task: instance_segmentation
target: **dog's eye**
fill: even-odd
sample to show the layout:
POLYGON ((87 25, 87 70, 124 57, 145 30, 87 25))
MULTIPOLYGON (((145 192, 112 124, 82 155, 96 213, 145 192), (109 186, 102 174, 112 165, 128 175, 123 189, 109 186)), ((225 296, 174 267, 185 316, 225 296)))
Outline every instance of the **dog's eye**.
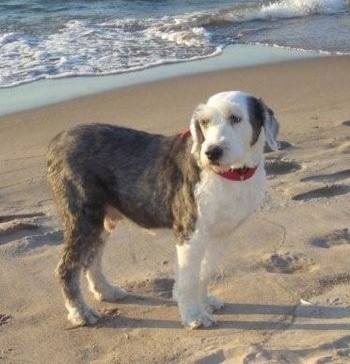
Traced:
POLYGON ((229 117, 229 121, 231 125, 239 123, 241 120, 241 118, 236 116, 237 115, 230 115, 229 117))
POLYGON ((201 126, 201 127, 206 128, 209 126, 210 120, 208 119, 200 119, 199 122, 201 126))

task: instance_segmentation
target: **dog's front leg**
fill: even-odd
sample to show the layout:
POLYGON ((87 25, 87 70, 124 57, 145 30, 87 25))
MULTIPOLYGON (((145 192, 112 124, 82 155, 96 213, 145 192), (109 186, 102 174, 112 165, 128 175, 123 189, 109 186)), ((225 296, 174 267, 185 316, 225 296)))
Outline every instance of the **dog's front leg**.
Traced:
POLYGON ((202 301, 205 302, 205 306, 208 312, 212 313, 216 311, 221 310, 224 306, 224 302, 214 296, 208 294, 208 284, 210 279, 217 273, 219 265, 223 258, 226 251, 227 242, 220 240, 222 239, 218 240, 213 237, 207 245, 205 251, 201 266, 200 283, 200 293, 202 296, 202 301))
POLYGON ((189 241, 177 246, 177 274, 176 289, 177 299, 182 321, 183 324, 190 329, 195 329, 201 327, 208 327, 215 324, 215 320, 208 312, 202 299, 203 298, 200 285, 201 265, 205 250, 204 244, 196 238, 194 238, 189 241))

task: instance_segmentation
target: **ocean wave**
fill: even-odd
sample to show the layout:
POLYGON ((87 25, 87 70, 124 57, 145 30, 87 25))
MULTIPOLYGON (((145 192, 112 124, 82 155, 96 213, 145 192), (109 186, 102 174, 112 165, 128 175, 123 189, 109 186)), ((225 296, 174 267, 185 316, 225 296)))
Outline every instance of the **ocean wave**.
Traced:
POLYGON ((166 19, 130 19, 116 19, 105 22, 95 22, 83 20, 71 20, 58 30, 47 36, 43 35, 30 35, 19 33, 10 33, 0 34, 0 46, 2 54, 0 62, 0 87, 7 87, 23 83, 35 81, 44 78, 54 78, 85 75, 101 75, 118 73, 147 68, 159 64, 178 62, 214 56, 220 50, 220 46, 215 46, 210 43, 210 34, 200 27, 181 27, 170 26, 166 19))
POLYGON ((273 43, 255 42, 249 42, 250 45, 268 47, 287 50, 302 53, 315 54, 315 56, 323 55, 326 56, 341 56, 350 55, 350 50, 349 52, 335 51, 328 51, 316 49, 308 49, 297 47, 284 46, 277 44, 273 43))
POLYGON ((1 85, 1 75, 0 78, 0 89, 5 89, 19 86, 38 81, 43 80, 50 80, 67 78, 74 77, 88 77, 105 76, 122 74, 130 72, 140 71, 159 66, 169 65, 179 63, 190 62, 214 57, 219 55, 223 52, 223 48, 219 47, 210 54, 202 56, 195 56, 185 59, 180 60, 172 59, 163 59, 155 60, 154 62, 128 68, 129 69, 115 69, 108 71, 102 71, 97 73, 91 70, 84 71, 84 68, 80 70, 63 72, 55 74, 52 74, 48 71, 43 70, 41 73, 37 72, 29 72, 26 76, 19 79, 14 78, 10 80, 5 84, 1 85))
POLYGON ((270 20, 287 19, 297 17, 303 17, 315 15, 329 15, 347 12, 349 8, 350 1, 346 0, 281 0, 277 1, 271 1, 263 5, 249 3, 246 5, 234 6, 213 12, 193 14, 178 19, 179 23, 190 24, 200 26, 215 26, 236 23, 248 22, 256 20, 270 20))
MULTIPOLYGON (((28 32, 27 28, 0 34, 1 57, 0 62, 0 87, 7 87, 46 78, 54 78, 114 74, 138 70, 162 64, 181 62, 210 57, 220 53, 226 45, 241 42, 260 41, 254 34, 260 34, 281 22, 271 22, 270 20, 304 17, 320 14, 331 15, 348 11, 349 3, 344 0, 282 0, 274 2, 237 4, 229 8, 180 14, 169 16, 138 18, 127 17, 121 18, 103 17, 105 18, 92 17, 73 19, 60 18, 60 22, 56 22, 54 27, 51 23, 43 24, 43 32, 28 32)), ((261 41, 271 40, 273 44, 278 43, 272 38, 260 38, 261 41)))
POLYGON ((271 2, 267 5, 263 5, 259 13, 260 16, 264 18, 285 18, 300 17, 314 15, 327 15, 339 13, 347 11, 349 4, 344 0, 310 0, 306 1, 302 0, 281 0, 283 1, 271 2))
POLYGON ((184 27, 184 24, 176 24, 170 25, 159 25, 153 26, 146 30, 144 34, 148 35, 151 38, 157 38, 177 44, 189 47, 193 47, 210 46, 210 34, 202 27, 184 27))

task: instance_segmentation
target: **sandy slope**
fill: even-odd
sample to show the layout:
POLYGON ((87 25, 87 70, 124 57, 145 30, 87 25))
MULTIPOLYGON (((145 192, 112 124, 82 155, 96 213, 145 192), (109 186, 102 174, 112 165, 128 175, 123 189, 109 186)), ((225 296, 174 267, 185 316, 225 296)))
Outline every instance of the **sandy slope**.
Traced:
POLYGON ((199 364, 234 363, 350 363, 350 231, 350 105, 350 57, 341 57, 302 61, 181 78, 134 87, 0 118, 0 363, 195 363, 199 364), (172 262, 174 258, 174 239, 169 231, 147 232, 125 221, 116 232, 105 256, 105 271, 112 281, 118 282, 130 292, 130 296, 122 302, 114 304, 92 302, 105 316, 96 327, 72 329, 68 323, 59 288, 53 273, 60 255, 62 234, 50 194, 46 185, 44 157, 48 141, 59 131, 73 124, 90 121, 117 123, 147 130, 167 133, 180 132, 187 124, 193 108, 213 93, 230 89, 241 89, 261 96, 275 111, 282 124, 281 150, 268 154, 266 164, 269 175, 269 192, 264 206, 232 239, 232 247, 212 285, 212 291, 226 301, 225 309, 217 315, 218 326, 212 329, 189 332, 181 327, 177 308, 169 298, 172 285, 172 262))

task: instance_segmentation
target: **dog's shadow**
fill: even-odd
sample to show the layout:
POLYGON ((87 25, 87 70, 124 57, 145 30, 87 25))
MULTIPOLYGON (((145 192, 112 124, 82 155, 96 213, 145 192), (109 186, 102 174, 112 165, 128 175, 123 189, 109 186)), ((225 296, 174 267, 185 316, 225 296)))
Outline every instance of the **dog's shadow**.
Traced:
MULTIPOLYGON (((224 309, 214 314, 217 320, 217 324, 208 330, 252 330, 261 331, 284 330, 315 330, 319 331, 338 330, 350 330, 350 322, 341 322, 341 319, 350 318, 350 308, 346 307, 313 305, 274 305, 225 303, 224 309), (301 318, 310 319, 315 319, 314 322, 297 322, 301 318), (237 316, 244 316, 244 319, 237 319, 237 316), (247 320, 245 316, 253 317, 255 318, 247 320), (260 317, 265 316, 266 320, 260 317), (230 319, 226 318, 230 315, 230 319)), ((122 301, 122 306, 127 305, 134 305, 153 306, 155 311, 162 306, 163 310, 159 310, 159 318, 134 318, 125 316, 122 312, 123 310, 115 309, 105 313, 99 322, 98 327, 112 328, 139 328, 162 329, 184 329, 180 322, 180 317, 176 320, 167 320, 161 318, 165 306, 170 310, 177 310, 177 304, 173 300, 166 298, 159 298, 135 295, 130 294, 126 299, 122 301)))
POLYGON ((227 303, 222 311, 218 313, 217 319, 221 329, 228 329, 255 330, 316 330, 320 331, 335 330, 350 330, 350 322, 341 322, 341 319, 350 318, 350 308, 346 307, 332 306, 326 306, 309 304, 305 305, 273 305, 251 304, 245 304, 227 303), (235 320, 235 315, 258 316, 257 320, 235 320), (220 320, 220 315, 232 315, 232 320, 220 320), (297 322, 302 318, 309 319, 314 319, 313 322, 297 322), (270 320, 261 320, 261 316, 270 317, 270 320))

